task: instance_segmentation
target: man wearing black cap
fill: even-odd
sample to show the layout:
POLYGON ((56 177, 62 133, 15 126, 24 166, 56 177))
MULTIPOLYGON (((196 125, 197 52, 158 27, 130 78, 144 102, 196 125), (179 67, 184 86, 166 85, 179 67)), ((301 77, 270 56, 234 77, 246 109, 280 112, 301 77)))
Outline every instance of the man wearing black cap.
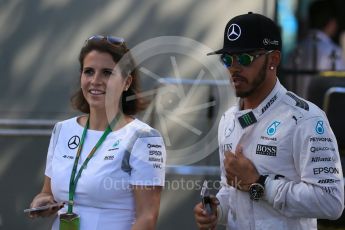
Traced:
POLYGON ((250 13, 232 18, 225 28, 223 48, 210 54, 219 54, 223 63, 229 70, 231 77, 231 82, 239 99, 238 105, 232 107, 224 113, 219 125, 218 136, 221 167, 221 181, 222 187, 216 197, 212 199, 213 214, 208 215, 201 203, 197 204, 194 209, 195 218, 199 229, 214 229, 217 224, 227 225, 229 230, 266 229, 317 229, 316 218, 335 219, 341 215, 344 207, 344 187, 343 176, 336 139, 323 112, 313 104, 300 98, 287 90, 282 86, 276 76, 276 69, 280 62, 281 54, 281 39, 279 27, 270 19, 263 15, 250 13))

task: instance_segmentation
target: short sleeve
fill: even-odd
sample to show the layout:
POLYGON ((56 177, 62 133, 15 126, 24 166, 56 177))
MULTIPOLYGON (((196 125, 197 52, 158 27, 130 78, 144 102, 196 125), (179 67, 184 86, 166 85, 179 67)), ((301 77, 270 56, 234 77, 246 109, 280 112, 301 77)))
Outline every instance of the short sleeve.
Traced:
POLYGON ((132 149, 130 159, 131 173, 130 184, 135 185, 161 186, 164 186, 165 178, 166 152, 164 141, 160 135, 154 135, 156 136, 139 137, 134 144, 132 149))
POLYGON ((46 176, 51 178, 52 174, 52 161, 54 153, 54 150, 57 143, 57 141, 61 127, 61 123, 56 123, 53 129, 48 149, 46 164, 45 174, 46 176))

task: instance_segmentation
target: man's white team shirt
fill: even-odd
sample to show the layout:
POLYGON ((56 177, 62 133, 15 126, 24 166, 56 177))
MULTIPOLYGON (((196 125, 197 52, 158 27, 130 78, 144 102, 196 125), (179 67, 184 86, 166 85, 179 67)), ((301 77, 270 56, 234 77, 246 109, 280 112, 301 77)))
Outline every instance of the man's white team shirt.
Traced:
POLYGON ((277 80, 275 87, 259 106, 252 110, 240 110, 238 105, 230 108, 223 116, 220 122, 218 134, 221 169, 221 179, 222 187, 216 196, 220 200, 219 217, 220 223, 227 224, 230 230, 254 229, 259 230, 275 229, 286 230, 309 230, 317 228, 315 218, 332 219, 337 218, 344 206, 344 187, 343 174, 336 139, 323 112, 313 104, 299 98, 294 94, 286 90, 277 80), (251 160, 261 175, 268 175, 265 186, 265 196, 263 200, 257 201, 251 200, 248 192, 243 192, 227 185, 225 172, 223 163, 225 150, 234 152, 238 145, 242 145, 245 156, 251 160))
MULTIPOLYGON (((74 199, 75 204, 73 211, 80 215, 81 230, 106 230, 110 229, 129 230, 135 220, 135 203, 131 185, 164 186, 165 174, 166 151, 163 140, 159 132, 139 120, 136 119, 119 130, 110 133, 91 159, 78 181, 74 199)), ((84 127, 78 124, 76 117, 56 124, 49 145, 45 175, 51 178, 51 188, 56 201, 68 201, 69 182, 74 161, 84 127)), ((78 164, 77 171, 102 135, 103 131, 88 130, 78 164)), ((59 218, 57 217, 53 225, 53 229, 59 229, 59 218)), ((67 212, 67 205, 59 212, 60 213, 67 212)))

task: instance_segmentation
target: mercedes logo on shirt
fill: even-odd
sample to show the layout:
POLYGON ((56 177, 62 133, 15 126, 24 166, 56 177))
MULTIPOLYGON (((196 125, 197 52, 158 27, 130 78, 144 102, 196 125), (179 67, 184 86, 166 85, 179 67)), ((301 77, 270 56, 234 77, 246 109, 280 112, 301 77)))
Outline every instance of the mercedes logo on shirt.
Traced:
POLYGON ((78 147, 80 142, 80 140, 79 136, 75 135, 71 137, 68 142, 68 146, 70 149, 74 149, 78 147))
POLYGON ((235 121, 233 118, 233 122, 227 125, 227 127, 225 129, 225 136, 226 138, 230 136, 233 131, 235 127, 235 121))
POLYGON ((228 32, 227 34, 228 40, 233 41, 237 40, 240 37, 241 33, 241 28, 236 24, 231 24, 229 28, 228 27, 228 32))

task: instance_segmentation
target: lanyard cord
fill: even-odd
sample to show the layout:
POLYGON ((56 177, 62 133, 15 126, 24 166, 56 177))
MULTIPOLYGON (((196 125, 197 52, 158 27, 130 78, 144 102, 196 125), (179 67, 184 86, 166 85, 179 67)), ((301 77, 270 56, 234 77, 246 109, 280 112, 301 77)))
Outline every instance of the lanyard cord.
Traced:
POLYGON ((76 157, 74 163, 70 179, 69 188, 69 193, 68 212, 66 213, 72 214, 73 212, 74 196, 77 184, 82 172, 85 168, 87 165, 89 161, 93 156, 96 151, 99 147, 104 141, 109 133, 112 131, 112 127, 114 127, 115 122, 119 119, 120 115, 120 113, 119 112, 116 116, 107 127, 103 134, 91 151, 83 163, 78 172, 77 171, 77 167, 78 163, 82 150, 85 139, 89 125, 89 116, 84 128, 81 139, 80 144, 78 148, 76 157))

